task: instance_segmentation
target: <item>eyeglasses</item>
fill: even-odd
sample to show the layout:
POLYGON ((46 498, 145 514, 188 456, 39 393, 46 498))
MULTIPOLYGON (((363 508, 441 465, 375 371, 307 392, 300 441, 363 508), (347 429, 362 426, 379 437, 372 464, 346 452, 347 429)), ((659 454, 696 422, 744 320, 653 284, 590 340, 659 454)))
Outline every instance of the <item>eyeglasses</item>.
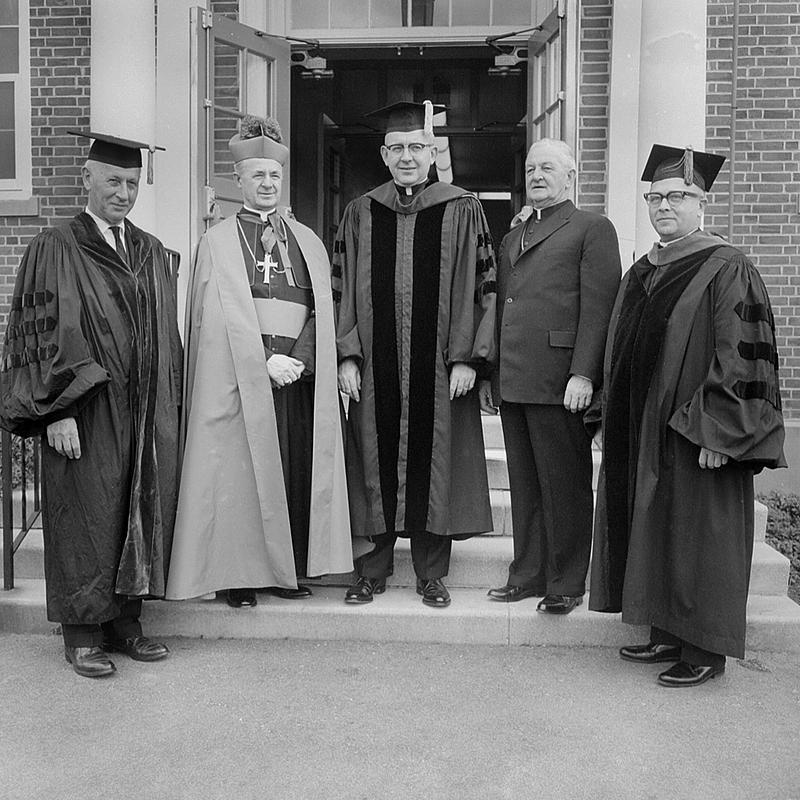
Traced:
POLYGON ((664 199, 666 199, 670 207, 674 209, 680 206, 687 197, 696 198, 700 196, 692 192, 680 191, 670 191, 666 195, 655 192, 645 193, 643 196, 649 207, 654 208, 660 207, 664 199))
POLYGON ((405 150, 407 149, 411 155, 419 155, 424 152, 425 149, 432 145, 416 142, 414 142, 407 145, 397 144, 386 146, 386 149, 394 156, 398 157, 402 156, 405 150))

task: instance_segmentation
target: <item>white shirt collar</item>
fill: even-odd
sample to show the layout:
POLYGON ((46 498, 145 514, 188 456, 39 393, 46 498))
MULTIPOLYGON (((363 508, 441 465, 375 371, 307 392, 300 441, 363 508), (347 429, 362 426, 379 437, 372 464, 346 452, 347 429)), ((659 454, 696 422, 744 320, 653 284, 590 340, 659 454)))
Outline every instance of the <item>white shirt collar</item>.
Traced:
MULTIPOLYGON (((101 234, 105 237, 107 232, 110 232, 110 228, 115 226, 93 213, 87 206, 85 211, 95 222, 101 234)), ((117 226, 121 226, 124 234, 124 220, 117 226)), ((113 233, 109 235, 113 237, 113 233)))
POLYGON ((701 228, 696 228, 688 233, 676 239, 664 242, 665 241, 659 241, 658 244, 660 248, 664 248, 674 244, 681 241, 698 232, 701 228))
POLYGON ((260 217, 262 222, 266 222, 272 214, 276 213, 277 209, 273 209, 268 212, 254 209, 248 206, 243 204, 244 209, 249 212, 260 217))

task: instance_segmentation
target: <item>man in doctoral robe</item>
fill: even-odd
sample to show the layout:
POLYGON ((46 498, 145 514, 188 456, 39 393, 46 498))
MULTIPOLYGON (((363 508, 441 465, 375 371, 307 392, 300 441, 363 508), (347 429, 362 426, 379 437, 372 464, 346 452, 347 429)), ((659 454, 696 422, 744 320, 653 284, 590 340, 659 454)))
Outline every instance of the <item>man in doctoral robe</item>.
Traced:
POLYGON ((494 357, 494 263, 490 233, 479 201, 465 189, 428 179, 437 154, 432 126, 433 106, 400 102, 368 115, 379 121, 386 134, 380 153, 392 179, 348 204, 336 236, 333 261, 334 288, 340 293, 337 332, 340 390, 349 397, 347 466, 354 536, 367 537, 375 547, 357 560, 357 580, 346 590, 346 602, 366 603, 385 590, 386 580, 393 572, 393 551, 397 535, 409 537, 418 592, 426 605, 441 608, 450 604, 450 595, 442 580, 448 572, 452 540, 492 530, 481 421, 475 386, 476 376, 494 357))
POLYGON ((311 597, 311 589, 297 582, 297 577, 351 572, 352 558, 340 409, 336 378, 335 335, 329 261, 323 244, 313 232, 279 207, 283 172, 289 156, 276 121, 246 116, 229 144, 235 164, 235 179, 242 193, 243 208, 208 231, 199 243, 188 291, 185 330, 186 377, 183 422, 185 445, 168 598, 183 599, 227 589, 227 603, 236 608, 256 606, 257 587, 283 599, 296 600, 311 597))
POLYGON ((499 404, 507 458, 512 512, 514 555, 505 585, 488 591, 492 599, 511 603, 530 597, 543 597, 536 609, 549 614, 567 614, 582 603, 591 549, 593 504, 591 435, 584 424, 584 415, 601 383, 603 354, 610 315, 621 273, 617 236, 613 225, 605 216, 576 208, 571 198, 576 172, 575 159, 566 142, 545 138, 533 144, 526 158, 525 175, 530 215, 503 238, 498 261, 497 331, 499 348, 498 367, 491 382, 480 383, 481 406, 490 413, 499 404))
POLYGON ((659 685, 691 688, 724 672, 726 655, 743 658, 745 649, 746 608, 754 532, 753 474, 758 470, 784 466, 783 428, 773 316, 767 291, 756 269, 742 252, 700 228, 707 195, 725 159, 721 156, 655 145, 641 178, 652 183, 644 196, 659 242, 627 272, 616 299, 606 348, 603 411, 604 454, 595 527, 590 599, 591 610, 622 613, 624 623, 650 626, 649 642, 620 648, 621 658, 641 664, 675 662, 658 676, 659 685))
POLYGON ((61 624, 66 658, 78 675, 101 678, 116 671, 106 652, 121 652, 138 661, 155 661, 167 657, 168 648, 143 636, 140 618, 143 598, 164 596, 175 512, 178 467, 178 410, 181 387, 181 352, 169 263, 160 240, 133 225, 127 217, 137 198, 144 144, 95 133, 74 133, 94 139, 81 174, 88 197, 86 209, 66 224, 43 231, 31 241, 22 260, 13 295, 0 376, 0 413, 3 427, 21 436, 42 436, 42 501, 47 618, 61 624))

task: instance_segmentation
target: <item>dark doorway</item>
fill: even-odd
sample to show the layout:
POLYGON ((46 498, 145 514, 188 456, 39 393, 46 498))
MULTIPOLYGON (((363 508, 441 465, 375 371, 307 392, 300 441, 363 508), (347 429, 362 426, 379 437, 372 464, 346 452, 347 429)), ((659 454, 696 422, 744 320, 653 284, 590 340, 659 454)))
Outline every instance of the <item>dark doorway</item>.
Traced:
POLYGON ((494 58, 489 48, 430 48, 383 48, 325 51, 333 77, 325 80, 304 79, 298 67, 292 70, 292 205, 298 219, 316 230, 329 247, 345 205, 352 199, 390 178, 378 152, 384 136, 370 127, 363 114, 397 100, 430 100, 447 106, 446 125, 436 127, 437 136, 446 137, 452 168, 452 183, 479 194, 492 193, 484 204, 494 237, 499 241, 523 200, 521 193, 521 166, 524 159, 526 78, 524 72, 501 77, 488 73, 494 58))

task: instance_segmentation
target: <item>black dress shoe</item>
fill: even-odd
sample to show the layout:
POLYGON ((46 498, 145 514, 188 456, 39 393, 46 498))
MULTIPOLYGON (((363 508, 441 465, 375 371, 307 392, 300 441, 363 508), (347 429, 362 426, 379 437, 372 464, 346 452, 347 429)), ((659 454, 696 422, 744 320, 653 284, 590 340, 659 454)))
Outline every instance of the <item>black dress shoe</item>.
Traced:
POLYGON ((619 651, 619 655, 623 659, 637 663, 642 663, 647 664, 674 661, 680 661, 681 655, 681 647, 673 645, 652 643, 641 645, 623 646, 619 651))
POLYGON ((416 592, 421 595, 423 604, 433 607, 443 608, 449 606, 451 602, 451 598, 449 592, 440 578, 424 580, 417 578, 416 592))
POLYGON ((540 597, 543 593, 533 588, 507 584, 501 587, 490 589, 487 594, 492 599, 505 602, 515 602, 526 598, 535 597, 540 597))
POLYGON ((228 605, 234 608, 251 607, 256 606, 257 602, 256 594, 254 589, 244 588, 246 589, 229 589, 227 592, 226 601, 228 605))
POLYGON ((167 657, 170 651, 164 643, 154 642, 143 635, 121 639, 105 639, 102 644, 102 649, 108 652, 119 652, 127 655, 134 660, 145 662, 159 661, 167 657))
POLYGON ((65 645, 65 658, 72 666, 74 671, 81 676, 94 678, 107 676, 116 672, 116 667, 103 650, 99 646, 83 647, 76 647, 65 645))
POLYGON ((554 614, 559 614, 563 615, 568 614, 583 602, 583 596, 552 595, 548 594, 541 600, 537 606, 537 611, 554 614))
POLYGON ((386 589, 386 580, 359 576, 356 582, 347 589, 345 596, 345 602, 349 603, 362 604, 372 602, 373 595, 384 593, 386 589))
POLYGON ((693 665, 683 661, 679 661, 658 676, 657 681, 660 685, 673 688, 691 687, 700 685, 708 680, 724 673, 724 666, 720 667, 693 665))
POLYGON ((267 587, 266 592, 282 599, 290 600, 305 599, 311 597, 313 593, 310 588, 304 585, 298 584, 297 589, 278 587, 267 587))

